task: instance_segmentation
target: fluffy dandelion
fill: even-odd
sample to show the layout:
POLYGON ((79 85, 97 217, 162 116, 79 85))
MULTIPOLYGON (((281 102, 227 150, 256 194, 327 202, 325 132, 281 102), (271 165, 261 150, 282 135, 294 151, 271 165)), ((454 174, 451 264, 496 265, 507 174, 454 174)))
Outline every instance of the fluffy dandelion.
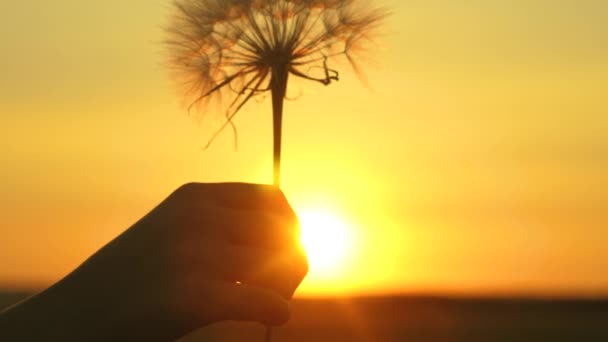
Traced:
POLYGON ((356 72, 360 74, 357 56, 373 38, 373 33, 385 16, 384 9, 369 7, 365 1, 355 0, 175 0, 174 5, 176 10, 168 32, 167 46, 170 54, 170 63, 180 84, 184 87, 190 110, 201 111, 212 102, 221 103, 225 121, 210 139, 209 144, 227 127, 231 127, 237 137, 233 119, 249 100, 262 94, 271 92, 273 115, 273 140, 274 184, 278 186, 280 181, 281 139, 283 112, 283 102, 286 96, 289 75, 327 85, 339 78, 338 71, 330 67, 336 58, 345 58, 353 67, 356 72))

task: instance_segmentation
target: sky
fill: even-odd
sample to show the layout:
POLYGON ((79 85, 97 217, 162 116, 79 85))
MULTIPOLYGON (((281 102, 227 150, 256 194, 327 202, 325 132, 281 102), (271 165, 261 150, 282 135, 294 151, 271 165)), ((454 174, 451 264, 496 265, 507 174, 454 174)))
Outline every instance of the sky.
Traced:
MULTIPOLYGON (((305 280, 300 295, 330 295, 414 293, 577 295, 608 295, 608 136, 608 2, 590 0, 540 0, 390 1, 381 2, 392 10, 371 59, 365 63, 368 85, 363 84, 346 65, 340 65, 341 81, 328 87, 306 86, 300 99, 286 103, 284 125, 283 188, 296 210, 323 209, 342 219, 354 237, 351 253, 332 274, 305 280)), ((73 0, 27 0, 0 2, 0 266, 0 287, 43 287, 59 279, 111 239, 123 231, 183 183, 229 181, 267 182, 271 180, 271 120, 269 100, 251 104, 236 117, 240 143, 236 153, 229 133, 221 135, 208 151, 202 150, 220 119, 212 113, 202 118, 189 116, 166 68, 162 42, 170 11, 169 1, 147 0, 85 2, 73 0)))

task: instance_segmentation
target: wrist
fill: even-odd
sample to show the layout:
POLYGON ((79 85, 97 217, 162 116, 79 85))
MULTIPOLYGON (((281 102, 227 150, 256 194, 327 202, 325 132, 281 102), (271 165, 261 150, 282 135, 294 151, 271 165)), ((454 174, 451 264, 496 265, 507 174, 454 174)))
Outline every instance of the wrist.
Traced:
POLYGON ((75 307, 70 299, 62 288, 63 281, 11 307, 0 314, 0 340, 15 341, 71 341, 78 340, 81 336, 80 331, 82 327, 76 319, 82 320, 81 310, 75 307))
POLYGON ((96 283, 81 274, 77 270, 51 287, 9 308, 0 314, 0 341, 86 341, 98 341, 107 340, 108 332, 112 331, 111 326, 115 324, 116 320, 112 315, 111 309, 113 305, 109 300, 110 291, 99 291, 109 284, 107 283, 96 283))

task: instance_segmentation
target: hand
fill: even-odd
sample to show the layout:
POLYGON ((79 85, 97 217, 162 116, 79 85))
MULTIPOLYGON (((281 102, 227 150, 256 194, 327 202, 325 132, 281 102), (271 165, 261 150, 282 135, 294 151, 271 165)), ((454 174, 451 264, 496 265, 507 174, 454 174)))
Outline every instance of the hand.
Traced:
MULTIPOLYGON (((307 262, 299 243, 296 215, 279 189, 268 186, 245 184, 188 184, 177 190, 156 208, 125 232, 100 250, 75 271, 47 292, 53 298, 62 298, 57 304, 74 317, 73 328, 78 330, 79 338, 91 339, 97 337, 131 340, 143 337, 154 340, 164 341, 176 339, 201 326, 223 320, 240 320, 257 321, 271 325, 285 324, 289 316, 288 301, 307 272, 307 262)), ((39 301, 46 300, 43 292, 39 301)), ((64 334, 71 329, 65 327, 64 334)))

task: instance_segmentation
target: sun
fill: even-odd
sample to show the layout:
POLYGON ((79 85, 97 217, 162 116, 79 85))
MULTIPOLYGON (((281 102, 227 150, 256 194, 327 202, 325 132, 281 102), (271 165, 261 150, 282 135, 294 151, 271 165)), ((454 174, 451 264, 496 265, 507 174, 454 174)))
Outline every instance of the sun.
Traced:
POLYGON ((354 243, 354 234, 351 226, 342 218, 326 210, 318 209, 311 209, 298 212, 301 230, 301 240, 308 257, 310 271, 308 277, 322 281, 326 281, 336 277, 346 268, 349 257, 353 251, 354 243))

